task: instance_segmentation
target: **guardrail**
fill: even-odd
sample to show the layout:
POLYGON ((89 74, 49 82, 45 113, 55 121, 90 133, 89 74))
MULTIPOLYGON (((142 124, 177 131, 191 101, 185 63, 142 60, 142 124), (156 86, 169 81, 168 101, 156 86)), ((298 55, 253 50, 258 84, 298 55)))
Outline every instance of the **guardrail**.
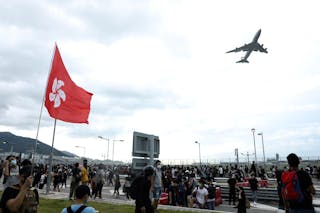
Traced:
MULTIPOLYGON (((277 190, 273 188, 262 188, 258 190, 257 193, 258 200, 267 201, 278 201, 279 199, 277 192, 277 190)), ((222 198, 227 199, 229 198, 229 187, 227 186, 220 186, 221 188, 221 192, 222 198)), ((247 198, 248 196, 249 200, 252 196, 252 193, 250 189, 251 188, 244 187, 244 190, 247 198)), ((237 195, 238 197, 238 192, 237 195)))

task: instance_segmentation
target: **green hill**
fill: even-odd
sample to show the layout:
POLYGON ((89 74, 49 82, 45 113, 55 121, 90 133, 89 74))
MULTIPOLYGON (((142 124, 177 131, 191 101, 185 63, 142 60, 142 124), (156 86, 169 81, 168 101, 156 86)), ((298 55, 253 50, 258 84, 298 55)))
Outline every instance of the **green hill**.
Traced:
MULTIPOLYGON (((0 148, 1 152, 11 152, 11 147, 13 152, 20 153, 32 153, 34 149, 35 143, 35 139, 24 137, 18 136, 13 134, 9 132, 0 132, 0 148)), ((40 154, 46 155, 50 155, 51 150, 51 146, 48 145, 40 141, 38 141, 37 149, 37 153, 40 154)), ((57 156, 61 156, 72 157, 73 155, 72 153, 68 153, 54 149, 53 154, 57 156)))

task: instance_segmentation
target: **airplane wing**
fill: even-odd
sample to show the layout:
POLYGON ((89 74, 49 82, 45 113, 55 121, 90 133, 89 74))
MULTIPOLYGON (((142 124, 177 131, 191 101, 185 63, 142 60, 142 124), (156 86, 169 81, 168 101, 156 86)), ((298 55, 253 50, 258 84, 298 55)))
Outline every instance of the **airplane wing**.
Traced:
POLYGON ((246 44, 240 47, 234 49, 227 52, 226 53, 236 52, 243 51, 248 51, 252 48, 251 45, 252 47, 251 42, 250 44, 246 44))
POLYGON ((247 60, 250 55, 252 51, 251 49, 251 51, 247 51, 245 56, 242 58, 240 59, 242 60, 235 62, 238 63, 249 63, 249 61, 247 60))

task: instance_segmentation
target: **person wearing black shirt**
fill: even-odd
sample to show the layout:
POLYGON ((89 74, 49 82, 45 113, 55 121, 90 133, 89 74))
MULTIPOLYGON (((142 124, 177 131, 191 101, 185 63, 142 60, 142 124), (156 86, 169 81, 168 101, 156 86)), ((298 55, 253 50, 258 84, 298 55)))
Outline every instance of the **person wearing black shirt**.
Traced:
POLYGON ((239 187, 239 198, 238 198, 239 200, 237 208, 238 211, 236 212, 241 213, 246 213, 246 198, 245 193, 243 187, 239 187))
POLYGON ((151 166, 146 166, 143 171, 143 175, 138 176, 136 182, 137 180, 137 189, 138 191, 135 203, 135 213, 154 213, 154 210, 152 206, 149 194, 150 193, 151 185, 151 178, 154 173, 154 168, 151 166))
POLYGON ((231 199, 233 203, 233 205, 235 205, 236 197, 236 182, 237 182, 235 178, 235 175, 231 175, 229 179, 228 178, 229 190, 229 205, 231 205, 231 199))
POLYGON ((252 194, 252 199, 254 203, 253 205, 255 206, 257 201, 257 194, 258 186, 258 182, 254 174, 253 174, 251 178, 249 180, 250 187, 252 194))
POLYGON ((81 180, 81 170, 79 168, 79 163, 75 163, 74 168, 72 170, 72 177, 70 187, 69 200, 72 200, 73 196, 75 196, 75 191, 77 187, 78 187, 81 180))
POLYGON ((33 179, 31 175, 31 162, 28 160, 24 160, 22 163, 22 167, 19 172, 19 183, 16 185, 10 186, 5 189, 2 195, 0 203, 0 208, 2 209, 2 213, 22 212, 23 204, 24 201, 26 197, 27 193, 33 192, 34 193, 36 198, 36 202, 32 204, 32 212, 37 212, 37 210, 39 203, 39 197, 38 193, 36 189, 32 190, 30 189, 32 185, 33 179))

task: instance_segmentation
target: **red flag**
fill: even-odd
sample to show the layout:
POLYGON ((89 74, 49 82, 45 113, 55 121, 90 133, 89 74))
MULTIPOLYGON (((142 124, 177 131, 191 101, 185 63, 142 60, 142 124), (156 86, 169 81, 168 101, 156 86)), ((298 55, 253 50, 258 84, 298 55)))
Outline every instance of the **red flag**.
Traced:
POLYGON ((75 123, 88 123, 88 117, 90 110, 90 104, 91 98, 93 94, 76 85, 72 80, 69 75, 64 65, 57 46, 56 46, 50 74, 48 81, 46 92, 45 101, 45 105, 51 117, 68 122, 75 123))

